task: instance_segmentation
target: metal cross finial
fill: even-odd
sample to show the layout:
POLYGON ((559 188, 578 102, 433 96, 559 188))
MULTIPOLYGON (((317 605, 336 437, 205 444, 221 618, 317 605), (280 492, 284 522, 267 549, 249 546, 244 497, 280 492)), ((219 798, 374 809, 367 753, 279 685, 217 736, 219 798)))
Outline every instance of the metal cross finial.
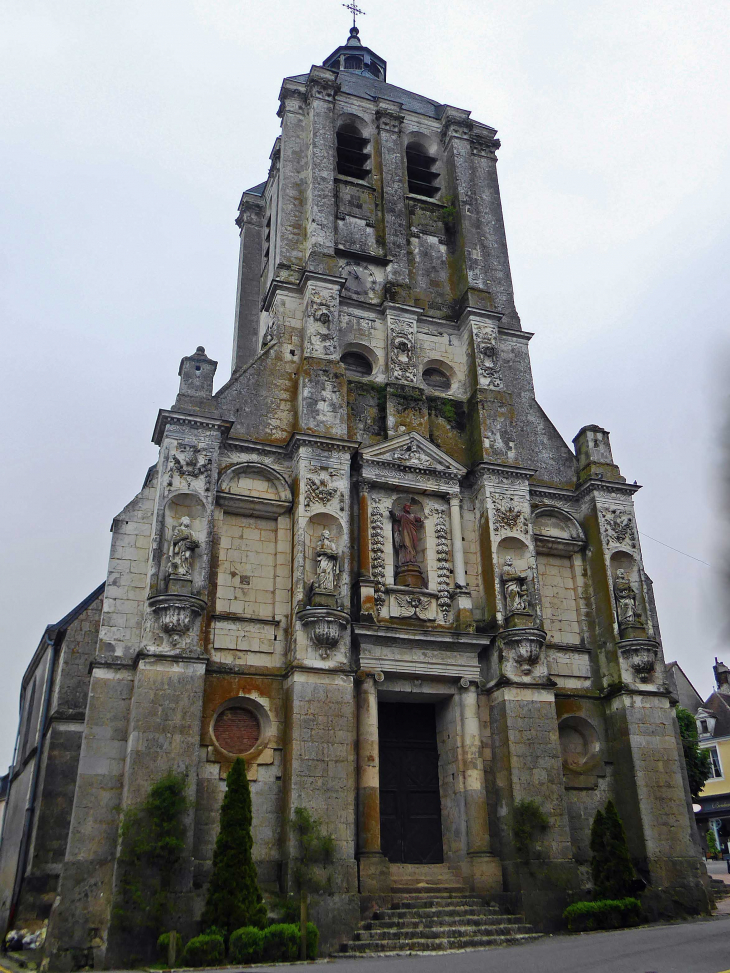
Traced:
POLYGON ((356 26, 356 14, 364 15, 366 13, 355 4, 354 0, 350 0, 350 2, 342 4, 345 8, 352 12, 353 18, 353 28, 357 27, 356 26))

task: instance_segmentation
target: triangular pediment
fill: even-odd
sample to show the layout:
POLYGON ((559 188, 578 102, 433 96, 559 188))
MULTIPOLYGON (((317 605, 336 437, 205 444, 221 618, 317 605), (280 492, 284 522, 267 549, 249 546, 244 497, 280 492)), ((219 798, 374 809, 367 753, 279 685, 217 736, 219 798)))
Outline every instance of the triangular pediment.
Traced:
POLYGON ((468 470, 417 432, 410 432, 366 447, 360 450, 360 454, 364 461, 401 464, 414 470, 448 474, 461 478, 468 470))

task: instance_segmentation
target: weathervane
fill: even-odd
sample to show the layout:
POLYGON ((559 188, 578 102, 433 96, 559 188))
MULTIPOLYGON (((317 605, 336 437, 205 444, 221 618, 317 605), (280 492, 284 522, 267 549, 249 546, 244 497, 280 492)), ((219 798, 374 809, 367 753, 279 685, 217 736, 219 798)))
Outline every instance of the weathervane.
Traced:
POLYGON ((342 6, 352 12, 353 20, 353 28, 356 28, 356 14, 364 15, 366 13, 358 7, 353 0, 348 3, 343 3, 342 6))

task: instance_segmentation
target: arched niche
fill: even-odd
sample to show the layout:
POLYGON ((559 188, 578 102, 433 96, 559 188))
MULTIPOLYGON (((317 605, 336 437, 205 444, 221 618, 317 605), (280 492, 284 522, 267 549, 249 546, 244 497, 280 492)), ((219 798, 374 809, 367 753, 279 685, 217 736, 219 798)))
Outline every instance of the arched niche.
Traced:
POLYGON ((506 614, 507 608, 505 601, 504 585, 502 581, 502 572, 505 567, 508 558, 512 558, 512 567, 522 574, 528 575, 526 584, 528 595, 530 610, 534 612, 536 603, 533 575, 533 564, 527 544, 519 538, 512 536, 501 538, 497 547, 497 556, 500 598, 503 613, 506 614))
POLYGON ((439 392, 445 394, 450 391, 454 391, 454 386, 458 384, 459 378, 456 371, 452 365, 441 359, 433 358, 422 363, 421 376, 424 383, 430 391, 439 392), (435 370, 442 373, 448 380, 448 387, 442 387, 429 381, 427 374, 435 370))
MULTIPOLYGON (((396 516, 402 513, 406 504, 410 505, 410 513, 419 518, 424 522, 417 531, 417 540, 416 561, 423 577, 423 584, 425 588, 429 588, 428 553, 428 547, 427 532, 425 528, 426 515, 422 501, 418 497, 410 495, 401 495, 396 497, 391 506, 391 514, 396 516)), ((393 516, 389 516, 389 534, 391 542, 393 578, 394 584, 399 570, 398 553, 395 546, 393 526, 395 522, 393 516)))
POLYGON ((571 715, 559 720, 558 731, 563 767, 564 771, 570 773, 594 773, 601 762, 601 748, 598 732, 591 722, 583 717, 576 715, 571 715))
POLYGON ((220 477, 216 499, 219 506, 236 513, 251 513, 257 516, 275 518, 291 509, 292 499, 290 487, 282 474, 267 465, 255 463, 240 463, 228 468, 220 477))
POLYGON ((345 533, 343 526, 339 519, 332 514, 325 512, 319 512, 314 514, 307 520, 304 531, 305 551, 305 583, 307 591, 315 580, 317 571, 316 558, 316 552, 323 530, 329 530, 329 539, 333 542, 339 555, 340 587, 342 582, 342 558, 343 540, 345 533))
MULTIPOLYGON (((343 361, 347 355, 354 354, 363 356, 369 363, 371 368, 370 377, 374 376, 380 366, 380 361, 378 355, 367 345, 361 342, 347 342, 344 346, 342 352, 341 361, 343 361)), ((346 368, 347 370, 347 362, 344 362, 346 368)))
POLYGON ((610 558, 610 569, 613 601, 614 609, 619 630, 646 626, 646 606, 644 598, 642 581, 639 566, 634 556, 628 552, 619 550, 614 552, 610 558), (621 603, 628 600, 617 597, 617 588, 623 580, 628 581, 635 595, 635 605, 637 617, 632 621, 627 614, 627 608, 621 603))
MULTIPOLYGON (((173 532, 181 523, 184 517, 190 520, 190 530, 200 545, 204 542, 207 522, 207 509, 200 497, 193 493, 181 492, 172 495, 166 502, 164 512, 163 551, 161 574, 163 581, 168 579, 173 532)), ((192 552, 191 565, 192 589, 193 593, 200 591, 203 583, 203 567, 200 547, 192 552)))

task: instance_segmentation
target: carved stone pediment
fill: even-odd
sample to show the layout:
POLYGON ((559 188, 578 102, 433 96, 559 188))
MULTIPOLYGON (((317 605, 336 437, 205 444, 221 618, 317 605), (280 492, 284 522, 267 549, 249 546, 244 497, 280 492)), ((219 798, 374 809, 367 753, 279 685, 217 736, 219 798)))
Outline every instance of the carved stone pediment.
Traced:
POLYGON ((466 469, 418 433, 412 432, 360 449, 363 477, 366 481, 389 484, 399 487, 425 488, 441 492, 451 492, 458 489, 459 481, 466 473, 466 469))

